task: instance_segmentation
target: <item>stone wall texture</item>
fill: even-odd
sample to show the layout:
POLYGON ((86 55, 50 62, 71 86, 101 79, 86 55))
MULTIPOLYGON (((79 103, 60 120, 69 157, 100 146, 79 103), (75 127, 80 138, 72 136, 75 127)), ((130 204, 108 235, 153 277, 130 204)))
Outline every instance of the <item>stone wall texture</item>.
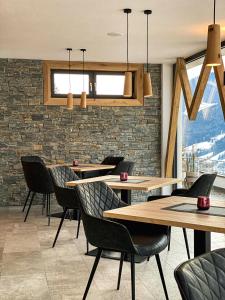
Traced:
MULTIPOLYGON (((48 163, 53 163, 59 160, 71 161, 75 158, 82 162, 101 162, 106 155, 124 155, 126 160, 131 160, 135 162, 134 174, 160 176, 161 162, 161 155, 160 151, 161 145, 161 65, 151 65, 151 69, 154 97, 145 100, 145 105, 141 107, 88 107, 85 111, 76 106, 73 111, 68 111, 64 106, 43 106, 43 78, 42 61, 36 60, 8 59, 0 59, 0 129, 1 133, 0 148, 0 206, 13 205, 20 205, 25 201, 26 187, 20 161, 21 155, 39 155, 48 163)), ((133 193, 133 201, 143 200, 148 195, 141 193, 133 193)))

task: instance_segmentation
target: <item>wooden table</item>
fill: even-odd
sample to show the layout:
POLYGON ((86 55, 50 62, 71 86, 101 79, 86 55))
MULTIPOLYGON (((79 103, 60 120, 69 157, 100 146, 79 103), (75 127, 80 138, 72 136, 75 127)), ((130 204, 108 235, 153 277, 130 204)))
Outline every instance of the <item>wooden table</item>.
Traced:
POLYGON ((71 187, 79 184, 99 181, 103 181, 107 183, 112 189, 116 189, 121 190, 121 196, 122 200, 129 204, 131 204, 131 192, 132 190, 149 192, 149 191, 166 186, 175 184, 182 181, 181 179, 175 178, 165 178, 146 176, 129 176, 128 181, 126 182, 122 182, 119 180, 119 176, 115 175, 105 175, 107 176, 103 176, 86 179, 74 181, 66 182, 66 185, 71 187))
POLYGON ((97 164, 80 164, 77 166, 72 166, 72 164, 53 164, 46 167, 51 168, 59 166, 69 166, 75 172, 80 173, 82 178, 82 174, 86 172, 95 171, 106 170, 110 170, 115 168, 115 165, 111 165, 97 164))
MULTIPOLYGON (((170 206, 183 203, 196 204, 198 199, 192 198, 173 196, 170 197, 153 201, 125 207, 104 212, 104 217, 116 219, 130 220, 139 222, 156 224, 187 228, 194 229, 194 256, 200 255, 211 250, 211 232, 225 233, 225 217, 220 216, 206 215, 195 213, 175 211, 164 209, 170 206)), ((215 200, 210 202, 212 206, 225 207, 225 203, 215 200)))

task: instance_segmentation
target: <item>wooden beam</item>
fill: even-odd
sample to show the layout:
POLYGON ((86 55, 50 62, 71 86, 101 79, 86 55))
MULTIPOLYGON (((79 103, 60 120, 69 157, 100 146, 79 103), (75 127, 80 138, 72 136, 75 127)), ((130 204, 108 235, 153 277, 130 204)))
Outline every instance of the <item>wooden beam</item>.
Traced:
POLYGON ((211 69, 211 67, 207 67, 206 64, 206 60, 204 60, 200 75, 198 80, 196 88, 194 94, 190 109, 189 119, 191 120, 195 120, 197 116, 198 111, 202 100, 205 89, 209 76, 211 69))
POLYGON ((222 58, 221 59, 221 65, 219 66, 215 66, 214 69, 215 76, 217 83, 219 95, 220 97, 221 105, 223 112, 224 118, 225 120, 225 93, 224 76, 224 66, 222 58))
POLYGON ((177 125, 179 108, 181 92, 181 82, 179 74, 179 62, 177 59, 174 82, 174 89, 171 108, 170 119, 170 123, 168 135, 167 146, 166 160, 165 171, 165 176, 168 177, 172 177, 173 162, 174 156, 175 145, 176 141, 177 125))
POLYGON ((190 109, 192 101, 192 93, 190 83, 188 77, 186 65, 184 58, 178 58, 178 63, 179 75, 181 83, 183 93, 185 102, 188 115, 189 117, 190 115, 190 109))

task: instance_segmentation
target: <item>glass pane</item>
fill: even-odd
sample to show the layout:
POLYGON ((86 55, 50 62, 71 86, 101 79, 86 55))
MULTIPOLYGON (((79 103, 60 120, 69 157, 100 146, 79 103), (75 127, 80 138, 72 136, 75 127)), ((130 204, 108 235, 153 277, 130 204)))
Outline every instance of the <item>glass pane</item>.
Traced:
MULTIPOLYGON (((182 143, 183 151, 182 155, 183 159, 183 172, 187 174, 192 174, 200 172, 211 172, 216 171, 220 175, 225 176, 225 124, 218 91, 215 75, 213 69, 210 74, 199 110, 195 121, 188 120, 187 112, 183 97, 182 98, 182 143)), ((188 75, 193 93, 194 89, 195 90, 202 65, 200 62, 199 65, 191 68, 188 71, 188 75)))
POLYGON ((96 95, 110 95, 121 96, 123 95, 124 81, 124 75, 118 75, 106 74, 104 75, 96 75, 96 95))
MULTIPOLYGON (((71 91, 74 95, 78 95, 82 93, 84 91, 86 91, 87 94, 89 94, 89 75, 87 74, 84 75, 84 85, 83 82, 83 75, 81 74, 72 74, 70 75, 71 87, 71 91)), ((55 73, 54 76, 54 94, 67 94, 69 91, 69 74, 63 73, 55 73)))

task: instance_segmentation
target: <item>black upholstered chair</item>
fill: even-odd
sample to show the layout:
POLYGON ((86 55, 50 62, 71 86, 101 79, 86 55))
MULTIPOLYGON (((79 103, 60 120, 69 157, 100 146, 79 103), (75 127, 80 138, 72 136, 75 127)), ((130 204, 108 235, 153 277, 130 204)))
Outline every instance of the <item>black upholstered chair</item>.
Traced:
MULTIPOLYGON (((199 177, 193 184, 189 189, 175 189, 172 193, 171 195, 151 196, 148 197, 147 201, 151 201, 168 197, 173 196, 192 197, 205 196, 209 196, 214 182, 216 177, 216 173, 212 173, 214 174, 204 174, 199 177)), ((190 259, 190 254, 187 236, 186 229, 187 228, 183 228, 183 232, 187 251, 188 258, 190 259)), ((168 250, 170 250, 170 241, 171 227, 169 227, 169 239, 168 250)))
POLYGON ((21 156, 21 161, 23 169, 25 179, 29 190, 28 195, 26 201, 24 205, 24 209, 31 193, 31 197, 24 221, 25 223, 26 221, 29 213, 35 196, 37 193, 42 194, 43 194, 44 200, 47 204, 48 225, 50 225, 50 195, 55 192, 54 191, 51 176, 42 159, 36 156, 29 156, 27 157, 23 156, 22 158, 21 156))
POLYGON ((122 161, 118 163, 118 164, 112 171, 108 172, 108 175, 118 175, 122 172, 126 172, 129 174, 127 175, 132 175, 132 173, 134 166, 134 162, 128 161, 122 161))
POLYGON ((70 209, 77 211, 78 219, 78 224, 76 238, 78 238, 81 218, 80 214, 79 205, 76 194, 73 188, 67 187, 65 186, 65 182, 79 180, 80 178, 76 175, 72 169, 66 166, 59 166, 50 169, 50 174, 51 174, 55 192, 56 199, 58 203, 62 208, 63 206, 63 211, 58 229, 52 247, 54 247, 58 238, 59 234, 65 218, 70 209))
POLYGON ((183 263, 175 269, 174 275, 176 280, 183 300, 220 300, 225 299, 225 249, 218 249, 202 255, 193 259, 183 263))
POLYGON ((168 300, 168 296, 165 283, 159 256, 159 253, 167 247, 168 241, 167 233, 168 227, 124 221, 114 221, 103 218, 103 213, 105 210, 109 210, 127 205, 120 200, 110 187, 109 187, 103 182, 96 182, 94 183, 90 183, 78 185, 75 188, 80 202, 82 218, 86 237, 89 243, 98 248, 97 254, 87 285, 83 298, 86 299, 91 283, 99 261, 103 250, 109 250, 119 252, 121 252, 121 257, 119 269, 119 273, 117 285, 117 289, 119 289, 123 263, 125 254, 130 254, 131 258, 131 272, 132 294, 132 300, 135 300, 135 270, 134 255, 145 256, 155 256, 159 270, 166 298, 168 300))

